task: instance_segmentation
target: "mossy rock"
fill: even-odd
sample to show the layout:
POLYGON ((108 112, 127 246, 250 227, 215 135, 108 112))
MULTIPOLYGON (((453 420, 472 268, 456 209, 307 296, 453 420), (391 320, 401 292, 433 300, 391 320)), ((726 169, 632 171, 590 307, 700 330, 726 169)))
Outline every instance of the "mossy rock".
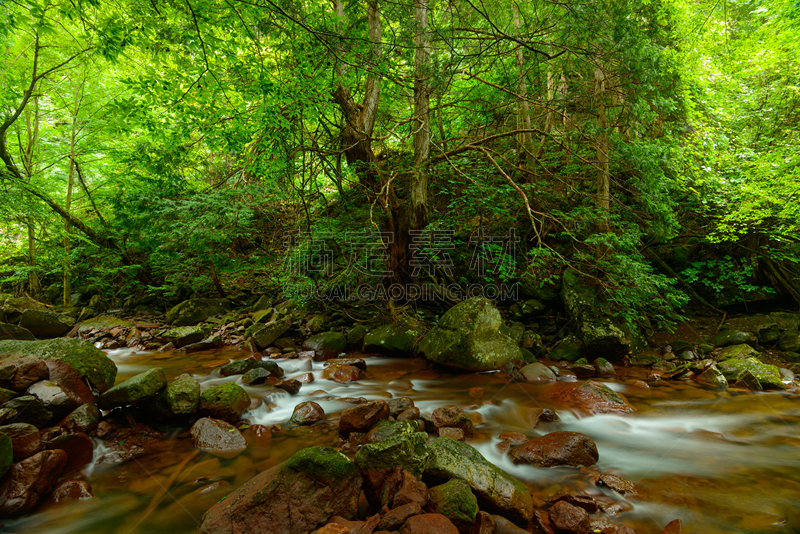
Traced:
POLYGON ((570 334, 560 341, 552 350, 549 356, 551 360, 574 362, 583 357, 583 343, 576 337, 570 334))
POLYGON ((100 396, 98 400, 98 405, 101 409, 106 410, 116 407, 129 405, 156 396, 160 391, 166 387, 167 383, 163 369, 157 367, 134 376, 114 386, 100 396))
POLYGON ((655 356, 646 354, 638 354, 630 358, 631 365, 637 367, 647 367, 658 363, 662 359, 655 356))
POLYGON ((425 508, 427 512, 441 514, 448 518, 461 532, 468 532, 476 517, 479 510, 477 499, 466 481, 455 478, 443 484, 429 489, 427 496, 428 501, 425 508))
POLYGON ((342 333, 333 331, 328 331, 317 334, 307 339, 303 344, 304 349, 314 351, 317 358, 322 359, 328 359, 336 357, 345 350, 347 342, 346 336, 342 333))
POLYGON ((282 377, 284 373, 282 369, 277 363, 270 361, 262 361, 251 359, 246 359, 229 363, 220 368, 220 374, 224 377, 236 375, 242 375, 253 369, 263 369, 273 376, 282 377))
POLYGON ((709 340, 710 343, 718 347, 727 347, 733 345, 737 345, 752 342, 754 337, 751 333, 739 330, 730 329, 721 331, 714 335, 709 340))
POLYGON ((369 331, 366 326, 362 325, 356 325, 348 332, 347 337, 347 345, 350 347, 357 347, 359 348, 363 347, 364 339, 369 331))
POLYGON ((180 348, 186 346, 202 341, 210 331, 210 327, 198 326, 182 326, 171 328, 159 335, 164 341, 171 342, 176 348, 180 348))
POLYGON ((281 470, 291 470, 303 473, 327 485, 335 485, 336 481, 353 477, 358 475, 358 469, 355 463, 350 461, 344 454, 328 447, 312 447, 299 450, 281 466, 281 470))
POLYGON ((166 323, 176 326, 190 326, 195 325, 206 320, 211 316, 224 314, 231 306, 229 299, 202 299, 190 299, 182 302, 170 309, 165 318, 166 323))
POLYGON ((731 359, 720 362, 716 365, 729 383, 737 381, 744 372, 748 371, 757 378, 759 382, 764 389, 785 389, 778 367, 764 363, 752 357, 741 359, 731 359))
POLYGON ((376 352, 391 355, 412 355, 414 351, 414 346, 420 336, 424 333, 424 329, 417 327, 390 324, 381 326, 374 329, 365 335, 363 349, 366 352, 376 352))
POLYGON ((252 339, 260 350, 262 350, 268 347, 288 330, 291 325, 289 320, 282 319, 265 324, 254 324, 245 331, 245 336, 252 339))
POLYGON ((715 388, 726 390, 728 386, 728 381, 724 375, 715 365, 711 365, 696 378, 697 382, 715 388))
POLYGON ((519 524, 526 524, 530 521, 533 511, 532 497, 523 483, 486 460, 476 449, 465 443, 446 437, 439 437, 428 446, 428 459, 423 478, 429 482, 443 482, 456 478, 461 479, 467 482, 481 504, 481 508, 504 516, 519 524))
POLYGON ((720 351, 718 359, 720 360, 737 359, 742 359, 752 357, 758 357, 759 353, 749 345, 745 344, 738 344, 725 347, 725 348, 720 351))
POLYGON ((27 329, 17 325, 6 323, 0 323, 0 340, 36 340, 36 337, 27 329))
POLYGON ((130 328, 135 326, 135 323, 111 316, 98 316, 82 321, 78 327, 78 332, 81 333, 94 329, 100 330, 118 327, 123 328, 130 328))
POLYGON ((385 419, 375 424, 365 436, 365 443, 376 443, 386 441, 400 435, 412 434, 425 429, 420 428, 418 421, 392 421, 385 419))
POLYGON ((3 433, 0 433, 0 477, 4 476, 10 468, 13 462, 13 447, 11 439, 3 433))
POLYGON ((3 388, 0 388, 0 405, 1 405, 16 397, 17 393, 14 391, 3 388))
POLYGON ((44 360, 61 360, 73 366, 83 377, 88 379, 98 390, 105 391, 113 386, 116 378, 117 368, 113 361, 105 354, 87 341, 73 338, 58 338, 50 340, 30 341, 6 340, 0 342, 0 360, 11 358, 18 358, 23 359, 29 357, 44 360))
POLYGON ((22 314, 20 320, 20 327, 26 329, 38 338, 52 338, 61 336, 67 333, 73 325, 75 321, 72 317, 49 310, 41 310, 27 309, 22 314))
POLYGON ((240 386, 233 382, 228 382, 211 387, 201 394, 199 405, 199 410, 213 418, 223 420, 235 424, 250 405, 250 398, 246 391, 240 386))
POLYGON ((273 312, 272 307, 267 309, 259 310, 254 312, 252 318, 252 324, 259 324, 266 323, 271 316, 273 312))
POLYGON ((425 468, 428 455, 427 445, 428 437, 425 432, 413 432, 415 433, 402 434, 378 443, 371 443, 363 445, 356 454, 354 460, 356 465, 363 471, 367 471, 379 469, 389 469, 399 466, 419 477, 425 468))

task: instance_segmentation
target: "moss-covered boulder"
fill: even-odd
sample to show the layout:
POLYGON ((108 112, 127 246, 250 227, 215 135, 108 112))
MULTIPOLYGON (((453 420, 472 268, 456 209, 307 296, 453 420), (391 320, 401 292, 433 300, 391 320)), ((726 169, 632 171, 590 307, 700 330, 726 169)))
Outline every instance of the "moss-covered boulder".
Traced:
POLYGON ((433 483, 441 483, 456 478, 466 481, 478 499, 482 509, 502 515, 519 524, 527 524, 533 514, 533 504, 531 496, 524 484, 515 478, 486 460, 476 449, 465 443, 446 437, 439 437, 428 446, 428 460, 423 479, 433 483))
POLYGON ((20 320, 20 326, 28 330, 38 338, 52 338, 61 336, 68 332, 74 323, 74 318, 52 311, 28 309, 22 313, 20 320))
POLYGON ((347 346, 353 348, 363 348, 364 339, 369 331, 367 327, 363 325, 356 325, 348 332, 347 337, 347 346))
POLYGON ((316 359, 326 360, 336 357, 345 350, 347 342, 346 336, 339 332, 329 331, 317 334, 307 339, 303 344, 304 349, 310 351, 314 351, 316 359))
POLYGON ((192 326, 204 321, 214 315, 224 314, 231 306, 229 299, 211 299, 201 298, 199 299, 191 299, 184 301, 170 309, 165 318, 166 323, 176 326, 192 326))
POLYGON ((18 323, 25 310, 48 310, 45 306, 31 299, 25 298, 16 298, 7 296, 3 302, 2 310, 5 317, 5 322, 12 323, 18 323))
POLYGON ((409 356, 413 355, 414 350, 414 346, 419 338, 425 332, 423 328, 391 324, 378 327, 370 331, 364 336, 363 345, 364 352, 375 352, 390 355, 404 355, 409 356))
POLYGON ((723 389, 727 389, 728 383, 723 373, 718 369, 716 365, 711 365, 696 378, 697 382, 714 388, 723 389))
POLYGON ((755 341, 755 337, 749 332, 732 329, 727 329, 719 332, 709 339, 710 343, 718 347, 726 347, 734 345, 738 345, 755 341))
POLYGON ((750 357, 758 357, 759 353, 749 345, 745 344, 737 344, 728 346, 721 350, 718 357, 719 360, 738 359, 742 359, 750 357))
POLYGON ((425 468, 428 455, 427 445, 428 435, 423 432, 412 432, 414 433, 401 434, 381 442, 367 444, 361 447, 355 456, 354 460, 357 466, 364 472, 375 470, 390 469, 399 466, 417 476, 421 475, 425 468))
POLYGON ((452 367, 475 371, 482 371, 502 368, 507 363, 522 356, 519 348, 510 337, 500 332, 500 328, 503 323, 499 312, 489 300, 479 297, 474 297, 458 304, 445 313, 434 328, 420 340, 418 351, 430 361, 452 367))
POLYGON ((162 368, 154 368, 134 376, 114 386, 102 394, 98 400, 98 406, 104 410, 108 410, 120 406, 130 405, 155 396, 167 385, 166 377, 162 368))
POLYGON ((232 381, 212 387, 202 393, 199 403, 199 410, 213 418, 223 420, 232 423, 237 422, 250 404, 250 398, 246 391, 240 386, 232 381))
POLYGON ((800 335, 796 332, 784 332, 780 337, 778 341, 778 349, 785 352, 800 352, 800 335))
POLYGON ((10 390, 0 387, 0 406, 19 395, 14 391, 10 390))
POLYGON ((266 324, 254 324, 246 330, 246 336, 253 339, 258 348, 262 350, 268 347, 288 330, 291 325, 291 321, 284 319, 273 321, 266 324))
POLYGON ((455 478, 443 484, 429 489, 427 496, 428 500, 425 508, 427 512, 441 514, 448 518, 458 529, 460 533, 465 534, 469 532, 479 510, 477 500, 468 483, 461 479, 455 478))
POLYGON ((0 433, 0 477, 4 476, 10 468, 13 462, 13 447, 11 439, 3 433, 0 433))
POLYGON ((284 373, 283 369, 277 363, 270 361, 261 361, 253 359, 246 359, 228 363, 220 368, 220 374, 225 377, 243 374, 253 369, 262 369, 266 371, 271 375, 277 377, 282 377, 284 373))
POLYGON ((358 513, 358 501, 362 485, 362 478, 356 466, 344 455, 328 447, 314 447, 298 451, 282 465, 261 473, 233 492, 214 506, 204 515, 198 534, 214 534, 238 532, 247 532, 251 534, 276 534, 309 533, 327 524, 334 515, 353 520, 358 513))
POLYGON ((118 328, 131 328, 135 326, 135 323, 111 316, 98 316, 82 321, 78 327, 78 333, 83 333, 94 329, 98 330, 118 328))
POLYGON ((420 428, 421 421, 414 420, 406 421, 392 421, 385 419, 375 424, 372 429, 367 432, 362 441, 364 443, 376 443, 383 442, 398 436, 416 433, 424 430, 424 427, 420 428))
POLYGON ((759 382, 764 389, 785 389, 778 367, 764 363, 752 357, 741 359, 731 359, 720 362, 716 365, 729 383, 737 381, 744 371, 748 371, 757 378, 759 382))
POLYGON ((574 335, 568 335, 554 346, 549 356, 552 359, 556 361, 563 361, 574 362, 583 357, 583 342, 574 335))
POLYGON ((210 331, 210 328, 199 325, 194 326, 184 326, 171 328, 162 333, 160 337, 163 341, 172 343, 177 348, 184 347, 202 341, 210 331))
POLYGON ((0 323, 0 340, 36 340, 36 337, 28 330, 20 326, 8 323, 0 323))
POLYGON ((117 372, 116 366, 110 358, 87 341, 71 338, 59 338, 51 340, 29 341, 5 340, 0 342, 0 360, 12 358, 17 359, 32 358, 44 360, 61 360, 71 365, 98 390, 105 391, 114 385, 117 372))

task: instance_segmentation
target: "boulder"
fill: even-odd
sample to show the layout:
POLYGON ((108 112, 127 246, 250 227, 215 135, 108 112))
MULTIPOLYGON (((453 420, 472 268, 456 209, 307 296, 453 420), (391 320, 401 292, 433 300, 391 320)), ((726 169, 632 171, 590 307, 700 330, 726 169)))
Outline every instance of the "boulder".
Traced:
POLYGON ((45 311, 48 309, 43 305, 31 299, 25 298, 6 297, 3 303, 2 310, 5 317, 4 322, 13 323, 17 324, 20 320, 23 313, 28 310, 45 311))
POLYGON ((377 528, 380 531, 396 531, 411 517, 415 515, 419 515, 423 513, 422 508, 419 503, 413 502, 395 508, 384 514, 377 528))
POLYGON ((168 385, 165 393, 167 403, 172 414, 177 415, 187 415, 195 413, 198 407, 200 396, 200 386, 199 382, 187 374, 182 374, 168 385))
POLYGON ((96 404, 84 404, 65 417, 62 421, 58 423, 59 427, 63 428, 68 432, 80 432, 88 434, 92 432, 98 425, 102 418, 102 414, 96 404))
POLYGON ((727 389, 728 383, 723 373, 718 369, 716 365, 712 365, 697 377, 696 381, 702 384, 721 389, 727 389))
POLYGON ((245 439, 236 427, 224 421, 211 418, 201 418, 192 426, 191 431, 192 440, 196 448, 203 450, 217 456, 228 459, 234 457, 247 448, 247 443, 245 439))
POLYGON ((27 309, 22 314, 20 320, 20 327, 26 329, 38 338, 52 338, 62 336, 70 330, 74 323, 74 318, 51 311, 27 309))
POLYGON ((546 366, 542 363, 536 362, 522 367, 519 371, 528 383, 541 383, 545 382, 556 381, 557 379, 556 375, 546 366))
POLYGON ((323 372, 323 378, 342 384, 358 381, 365 376, 364 371, 354 366, 340 364, 336 364, 327 367, 323 372))
POLYGON ((303 344, 303 349, 309 351, 314 351, 316 360, 325 360, 337 357, 345 349, 347 342, 345 335, 339 332, 328 331, 317 334, 307 339, 303 344))
POLYGON ((15 391, 9 390, 4 388, 0 388, 0 405, 1 405, 14 398, 18 395, 15 391))
POLYGON ((782 334, 778 342, 778 349, 785 352, 800 352, 800 335, 796 332, 787 332, 782 334))
POLYGON ((8 472, 13 462, 13 442, 8 436, 1 432, 0 433, 0 479, 8 472))
POLYGON ((105 391, 114 385, 117 371, 116 366, 110 358, 87 341, 71 338, 59 338, 51 340, 31 341, 20 341, 10 340, 0 341, 0 365, 4 359, 21 359, 60 360, 69 364, 96 388, 101 391, 105 391))
POLYGON ((159 336, 164 341, 173 344, 175 348, 185 347, 201 341, 205 338, 208 332, 208 328, 198 325, 196 326, 182 326, 170 328, 159 336))
POLYGON ((752 357, 741 359, 731 359, 719 362, 717 365, 722 374, 729 383, 738 380, 744 371, 748 371, 757 378, 761 386, 765 389, 786 389, 782 381, 778 367, 764 363, 752 357))
POLYGON ((550 359, 557 361, 564 361, 573 362, 583 357, 583 342, 574 335, 568 335, 556 344, 549 355, 550 359))
POLYGON ((443 482, 455 478, 463 479, 469 484, 483 509, 495 512, 521 524, 526 524, 532 518, 533 504, 531 496, 524 484, 486 460, 476 449, 465 443, 445 437, 439 437, 428 446, 428 459, 423 479, 435 482, 443 482))
POLYGON ((718 360, 737 359, 741 359, 751 357, 758 357, 759 353, 749 345, 745 344, 739 344, 727 346, 719 352, 718 360))
POLYGON ((499 312, 490 301, 484 298, 476 297, 460 303, 449 310, 442 316, 437 325, 419 342, 419 353, 423 355, 430 361, 452 367, 475 371, 482 371, 502 368, 507 363, 522 356, 520 349, 509 336, 501 333, 502 319, 499 312))
POLYGON ((289 423, 293 425, 312 425, 317 422, 326 420, 326 416, 324 410, 318 403, 311 401, 306 401, 295 406, 291 417, 289 423))
POLYGON ((41 452, 14 465, 0 482, 0 518, 14 518, 19 517, 33 510, 39 502, 47 497, 55 485, 67 462, 67 454, 62 450, 49 450, 41 452))
POLYGON ((110 330, 116 328, 132 328, 136 325, 133 322, 124 320, 117 317, 109 316, 98 316, 82 321, 78 327, 78 333, 82 334, 91 330, 110 330))
POLYGON ((468 534, 478 512, 478 502, 468 483, 461 479, 454 478, 444 484, 428 489, 428 501, 425 507, 426 512, 441 514, 448 518, 456 527, 461 534, 468 534))
POLYGON ((361 491, 362 479, 356 466, 344 455, 328 447, 313 447, 299 451, 281 465, 261 473, 212 507, 203 517, 199 530, 199 534, 216 534, 238 532, 247 532, 251 534, 307 534, 327 524, 333 516, 340 516, 346 519, 353 519, 358 511, 358 501, 361 491))
POLYGON ((167 383, 163 369, 157 367, 136 375, 113 387, 108 390, 101 395, 98 400, 98 406, 105 411, 116 407, 130 405, 155 396, 166 387, 167 383))
POLYGON ((584 509, 572 505, 565 501, 561 500, 554 504, 550 509, 548 514, 552 525, 558 533, 573 534, 586 534, 589 528, 590 521, 588 513, 584 509))
POLYGON ((34 455, 42 450, 42 443, 40 437, 39 430, 36 426, 26 423, 13 423, 8 425, 0 426, 0 433, 8 437, 11 441, 13 449, 13 458, 15 462, 30 457, 34 455))
POLYGON ((24 395, 13 399, 5 403, 2 407, 12 409, 17 411, 16 421, 29 423, 38 427, 46 426, 53 418, 53 414, 45 408, 40 400, 32 395, 24 395))
POLYGON ((220 374, 224 377, 232 376, 239 374, 243 374, 255 368, 266 370, 270 376, 281 377, 284 375, 283 369, 274 362, 270 361, 261 361, 251 358, 247 359, 231 362, 220 368, 220 374))
POLYGON ((53 502, 58 503, 70 501, 87 500, 94 497, 90 484, 84 480, 67 480, 56 485, 52 493, 52 498, 53 502))
POLYGON ((511 305, 509 311, 514 318, 520 321, 527 322, 540 316, 544 315, 547 310, 547 305, 535 298, 533 299, 521 300, 511 305))
POLYGON ((433 513, 416 515, 409 518, 400 530, 400 534, 458 534, 459 531, 448 518, 441 514, 433 513))
POLYGON ((414 346, 419 338, 424 334, 424 329, 417 327, 390 324, 381 326, 370 331, 365 336, 363 342, 363 352, 375 352, 390 355, 402 355, 409 356, 413 355, 414 350, 414 346))
POLYGON ((559 431, 544 435, 512 448, 509 453, 514 463, 524 463, 540 467, 548 467, 564 465, 569 465, 574 467, 585 466, 590 466, 596 463, 599 457, 596 445, 590 437, 581 433, 565 431, 559 431))
POLYGON ((63 473, 71 473, 80 470, 91 462, 93 458, 93 446, 92 439, 87 435, 83 433, 71 433, 56 436, 51 439, 43 440, 43 448, 47 450, 62 450, 67 453, 67 461, 63 473))
POLYGON ((30 331, 23 327, 17 325, 6 323, 0 323, 0 340, 35 340, 36 338, 30 331))
POLYGON ((315 314, 307 321, 306 326, 310 333, 317 333, 323 330, 327 325, 330 321, 329 317, 324 314, 315 314))
POLYGON ((381 442, 365 444, 359 449, 354 458, 355 463, 363 473, 378 470, 390 470, 397 467, 409 472, 416 476, 420 476, 425 468, 428 457, 427 442, 427 434, 423 432, 415 432, 413 433, 401 434, 381 442))
POLYGON ((224 314, 231 306, 230 300, 224 299, 211 299, 201 298, 199 299, 191 299, 184 301, 170 309, 165 318, 166 323, 176 326, 192 326, 204 321, 214 315, 224 314))
POLYGON ((616 374, 614 366, 604 358, 598 358, 594 361, 594 365, 596 372, 597 376, 604 377, 612 376, 616 374))
POLYGON ((430 421, 434 430, 438 432, 445 427, 450 427, 459 428, 466 437, 471 437, 474 433, 474 426, 473 422, 467 414, 460 412, 456 406, 446 406, 435 409, 431 414, 430 421))
POLYGON ((49 369, 45 361, 29 358, 27 359, 8 359, 0 362, 0 384, 8 387, 13 390, 20 392, 27 390, 33 384, 39 381, 49 378, 49 369))
POLYGON ((250 398, 246 391, 240 386, 233 382, 228 382, 211 387, 201 394, 199 405, 199 410, 213 418, 223 420, 231 423, 235 423, 247 409, 250 404, 250 398))
POLYGON ((344 436, 348 436, 352 432, 365 432, 380 420, 388 418, 390 413, 388 404, 382 400, 363 403, 343 410, 340 417, 339 428, 339 433, 344 436))
POLYGON ((567 406, 572 406, 579 410, 590 414, 613 413, 630 413, 636 410, 629 404, 625 398, 604 384, 593 381, 588 381, 580 384, 576 383, 559 382, 555 384, 546 393, 550 400, 559 404, 567 406))
POLYGON ((291 321, 284 319, 280 319, 264 324, 255 324, 247 329, 246 336, 252 339, 259 350, 263 350, 270 346, 288 330, 291 325, 291 321))
POLYGON ((387 420, 381 420, 376 423, 366 434, 362 440, 363 444, 383 442, 397 436, 419 432, 424 430, 418 421, 407 421, 399 420, 395 421, 387 420))
POLYGON ((57 416, 61 416, 75 409, 80 403, 65 392, 61 386, 50 380, 42 380, 33 384, 27 389, 26 394, 34 396, 40 400, 45 408, 57 416))
POLYGON ((751 333, 743 331, 730 329, 721 331, 716 334, 709 339, 710 343, 718 347, 726 347, 736 345, 749 343, 755 341, 754 337, 751 333))
POLYGON ((347 346, 353 348, 359 348, 363 347, 364 341, 365 336, 369 331, 366 326, 362 325, 356 325, 348 332, 347 337, 347 346))

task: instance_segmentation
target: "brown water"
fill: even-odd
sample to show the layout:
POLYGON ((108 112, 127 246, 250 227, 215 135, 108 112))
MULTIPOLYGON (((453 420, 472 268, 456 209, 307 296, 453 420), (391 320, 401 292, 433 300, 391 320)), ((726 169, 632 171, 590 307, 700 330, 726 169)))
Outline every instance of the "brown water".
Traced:
MULTIPOLYGON (((549 494, 559 491, 581 491, 622 503, 623 512, 610 520, 633 527, 640 534, 660 531, 670 520, 681 518, 686 533, 800 533, 800 399, 796 391, 777 393, 716 392, 689 382, 660 381, 647 390, 631 385, 647 373, 638 369, 621 369, 618 378, 602 381, 626 396, 638 411, 629 415, 582 416, 546 401, 549 385, 508 383, 505 373, 455 374, 429 369, 423 360, 367 356, 367 377, 356 383, 341 385, 321 378, 323 364, 306 360, 277 360, 289 376, 311 371, 317 378, 297 395, 273 394, 261 407, 245 415, 254 423, 284 426, 284 431, 259 440, 250 432, 244 431, 251 447, 234 459, 221 459, 195 450, 185 430, 168 431, 152 454, 122 463, 87 466, 83 474, 93 488, 95 499, 41 507, 34 515, 4 527, 14 532, 49 533, 178 534, 195 532, 203 514, 209 507, 257 473, 279 463, 301 448, 317 445, 338 446, 337 427, 339 412, 352 405, 337 400, 346 397, 383 398, 410 396, 424 414, 450 403, 478 413, 482 421, 470 443, 492 462, 527 483, 537 504, 543 504, 549 494), (532 437, 556 430, 580 431, 594 438, 601 457, 594 470, 618 474, 635 483, 640 496, 626 500, 608 489, 593 486, 589 471, 563 467, 547 469, 513 465, 498 448, 500 433, 515 431, 532 437), (285 427, 296 403, 311 399, 322 405, 328 415, 328 424, 292 429, 285 427), (531 428, 541 407, 556 409, 562 421, 531 428), (471 398, 467 390, 483 387, 483 396, 471 398)), ((214 368, 247 355, 232 348, 195 354, 110 351, 119 368, 118 382, 156 365, 162 367, 170 379, 187 372, 199 379, 203 388, 239 377, 221 378, 214 368)), ((263 395, 265 387, 247 387, 253 398, 263 395)), ((104 452, 99 446, 95 458, 104 452)))

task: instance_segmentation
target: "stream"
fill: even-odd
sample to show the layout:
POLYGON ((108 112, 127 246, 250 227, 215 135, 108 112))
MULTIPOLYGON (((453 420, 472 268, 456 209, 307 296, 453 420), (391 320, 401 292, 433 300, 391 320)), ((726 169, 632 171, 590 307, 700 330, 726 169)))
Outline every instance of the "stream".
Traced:
MULTIPOLYGON (((93 461, 80 475, 92 485, 94 499, 42 506, 32 515, 5 525, 19 533, 176 534, 196 532, 204 511, 256 474, 283 461, 300 449, 313 445, 339 446, 337 431, 339 412, 351 406, 340 398, 363 397, 369 400, 410 397, 425 415, 441 406, 458 405, 482 422, 469 442, 493 463, 527 483, 537 507, 544 507, 548 496, 559 491, 582 492, 620 502, 620 513, 609 520, 634 528, 638 534, 657 533, 671 520, 681 518, 685 533, 800 533, 800 402, 797 391, 752 394, 742 391, 716 391, 683 381, 649 381, 650 389, 632 385, 647 378, 647 369, 617 367, 617 377, 599 380, 625 396, 636 409, 634 414, 584 416, 547 401, 549 384, 538 385, 509 382, 506 373, 457 374, 429 368, 425 360, 354 354, 367 362, 366 378, 346 385, 322 379, 323 361, 278 359, 288 378, 311 371, 316 379, 294 396, 282 391, 270 394, 259 407, 245 414, 252 424, 283 427, 260 437, 244 431, 250 447, 233 459, 222 459, 194 449, 187 429, 162 429, 162 437, 148 454, 122 463, 102 463, 103 446, 98 440, 93 461), (595 440, 601 459, 591 470, 619 475, 635 483, 639 496, 626 499, 608 489, 593 485, 589 470, 561 467, 544 469, 513 464, 498 446, 502 432, 522 432, 530 438, 557 430, 581 431, 595 440), (329 421, 310 427, 289 428, 287 424, 295 404, 311 399, 323 406, 329 421), (561 422, 533 424, 541 408, 551 408, 559 414, 561 422)), ((185 372, 195 376, 204 389, 221 382, 239 380, 240 376, 222 378, 215 369, 230 361, 250 355, 232 348, 195 353, 107 351, 118 367, 117 383, 152 367, 162 367, 170 380, 185 372)), ((265 396, 266 386, 245 387, 253 399, 265 396)))

